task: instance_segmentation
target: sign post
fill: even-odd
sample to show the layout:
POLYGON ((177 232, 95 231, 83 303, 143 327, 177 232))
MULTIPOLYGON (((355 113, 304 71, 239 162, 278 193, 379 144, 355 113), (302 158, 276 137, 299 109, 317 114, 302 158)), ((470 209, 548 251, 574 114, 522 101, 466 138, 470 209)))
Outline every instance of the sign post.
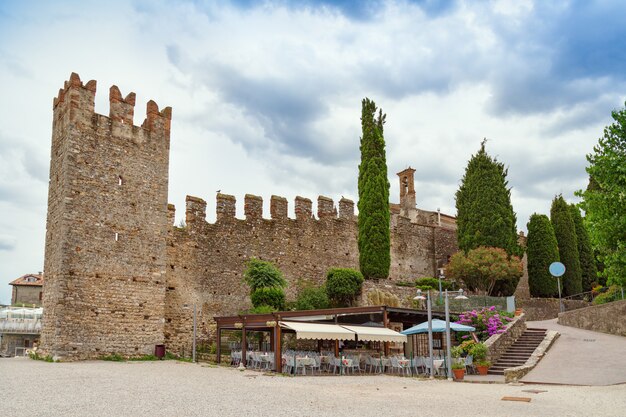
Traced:
POLYGON ((561 294, 560 278, 565 272, 566 268, 564 264, 560 262, 553 262, 549 267, 549 271, 553 276, 557 278, 557 284, 559 296, 559 300, 560 312, 564 312, 564 306, 562 301, 561 294))

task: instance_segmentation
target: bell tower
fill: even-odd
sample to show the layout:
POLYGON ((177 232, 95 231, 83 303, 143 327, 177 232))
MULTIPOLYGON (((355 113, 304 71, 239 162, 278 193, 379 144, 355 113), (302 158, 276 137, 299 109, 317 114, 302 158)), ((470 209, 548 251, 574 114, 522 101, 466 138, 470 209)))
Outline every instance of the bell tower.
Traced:
POLYGON ((397 174, 399 178, 400 184, 400 200, 401 214, 406 215, 408 214, 408 211, 416 208, 416 199, 414 181, 414 176, 415 170, 409 166, 408 168, 398 173, 397 174))

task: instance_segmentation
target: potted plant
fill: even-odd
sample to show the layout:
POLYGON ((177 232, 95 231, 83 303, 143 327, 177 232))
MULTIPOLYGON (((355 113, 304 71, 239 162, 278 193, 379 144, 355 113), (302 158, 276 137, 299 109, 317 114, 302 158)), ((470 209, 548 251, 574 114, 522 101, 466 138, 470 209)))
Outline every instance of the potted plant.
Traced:
POLYGON ((452 361, 452 369, 454 376, 455 380, 463 380, 465 373, 465 361, 461 358, 461 354, 464 352, 462 346, 456 346, 451 349, 452 361))
POLYGON ((491 365, 491 362, 487 360, 487 347, 482 343, 477 343, 471 347, 470 353, 473 357, 474 364, 477 370, 480 375, 487 375, 488 370, 491 365))

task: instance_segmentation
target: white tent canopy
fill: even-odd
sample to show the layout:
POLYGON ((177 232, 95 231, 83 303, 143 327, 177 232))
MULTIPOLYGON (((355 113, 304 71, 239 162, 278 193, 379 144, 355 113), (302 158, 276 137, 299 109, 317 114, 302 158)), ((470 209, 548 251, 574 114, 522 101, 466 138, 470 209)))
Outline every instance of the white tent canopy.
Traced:
POLYGON ((281 327, 290 329, 296 331, 296 339, 314 339, 337 340, 355 340, 358 335, 358 340, 365 341, 400 342, 407 342, 406 336, 387 328, 381 327, 373 327, 350 325, 340 324, 342 325, 333 324, 294 322, 288 322, 280 321, 281 327))

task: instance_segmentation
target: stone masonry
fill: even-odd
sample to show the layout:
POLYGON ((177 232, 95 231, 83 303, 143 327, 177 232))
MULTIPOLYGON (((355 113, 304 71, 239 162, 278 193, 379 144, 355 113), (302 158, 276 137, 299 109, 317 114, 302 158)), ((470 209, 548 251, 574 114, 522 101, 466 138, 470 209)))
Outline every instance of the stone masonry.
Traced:
POLYGON ((80 359, 118 353, 130 356, 153 353, 155 344, 163 343, 166 254, 166 240, 168 227, 167 206, 169 147, 171 107, 160 111, 152 100, 147 105, 147 116, 141 127, 133 125, 135 94, 130 92, 124 99, 116 85, 109 90, 110 112, 109 117, 93 112, 97 81, 82 82, 74 72, 53 101, 52 143, 45 256, 44 317, 41 341, 44 354, 70 359, 80 359))
MULTIPOLYGON (((84 359, 118 353, 127 356, 139 356, 154 352, 154 345, 165 343, 170 351, 179 352, 190 347, 194 305, 197 309, 200 340, 212 335, 213 316, 235 314, 251 306, 248 289, 242 277, 246 262, 254 257, 274 262, 283 272, 288 282, 287 298, 295 299, 298 281, 321 285, 330 267, 358 268, 357 227, 353 201, 342 198, 337 204, 329 197, 319 196, 315 215, 310 198, 296 197, 294 204, 295 220, 287 217, 289 201, 279 196, 271 196, 269 219, 264 217, 262 197, 248 194, 244 197, 244 220, 236 218, 236 196, 218 194, 216 200, 216 222, 206 222, 206 203, 202 198, 187 196, 185 211, 185 227, 174 227, 175 207, 167 202, 169 148, 171 108, 160 111, 153 101, 148 102, 146 119, 141 126, 133 125, 135 96, 132 92, 124 98, 116 86, 110 88, 110 113, 108 117, 94 113, 95 81, 83 84, 77 74, 73 74, 54 101, 54 113, 45 263, 46 282, 43 300, 45 311, 41 347, 46 354, 68 359, 84 359)), ((384 290, 397 281, 437 275, 437 271, 457 249, 454 217, 415 209, 413 169, 401 172, 401 183, 406 187, 401 199, 402 214, 392 206, 391 233, 391 269, 389 281, 368 283, 368 287, 384 290)))

